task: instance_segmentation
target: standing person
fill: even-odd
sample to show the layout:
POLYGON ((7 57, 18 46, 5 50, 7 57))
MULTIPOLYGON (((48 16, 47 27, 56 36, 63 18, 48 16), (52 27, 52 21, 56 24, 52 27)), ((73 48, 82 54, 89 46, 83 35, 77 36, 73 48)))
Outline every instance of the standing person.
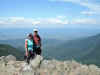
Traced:
POLYGON ((25 40, 25 46, 26 56, 25 57, 27 58, 25 58, 28 64, 30 63, 30 59, 33 59, 35 55, 34 49, 33 48, 34 44, 33 40, 33 36, 30 32, 30 34, 28 34, 28 38, 26 39, 25 40))
POLYGON ((42 53, 41 48, 41 38, 38 33, 38 30, 36 29, 34 29, 33 39, 36 47, 36 50, 35 51, 37 55, 41 55, 41 51, 42 53))

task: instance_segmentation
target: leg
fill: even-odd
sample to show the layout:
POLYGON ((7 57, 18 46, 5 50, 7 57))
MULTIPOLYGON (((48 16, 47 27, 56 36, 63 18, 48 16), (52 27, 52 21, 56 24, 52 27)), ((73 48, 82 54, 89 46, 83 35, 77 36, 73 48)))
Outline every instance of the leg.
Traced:
POLYGON ((33 51, 31 51, 31 57, 30 55, 31 59, 33 59, 35 58, 35 52, 33 51))
POLYGON ((37 48, 36 53, 37 55, 41 55, 41 48, 37 48))
POLYGON ((27 58, 27 62, 29 65, 31 57, 31 52, 29 50, 27 58))

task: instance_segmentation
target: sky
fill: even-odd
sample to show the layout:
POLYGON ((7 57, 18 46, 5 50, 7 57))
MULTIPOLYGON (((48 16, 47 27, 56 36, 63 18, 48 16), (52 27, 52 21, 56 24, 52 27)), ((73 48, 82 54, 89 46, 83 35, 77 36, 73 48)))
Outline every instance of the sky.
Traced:
POLYGON ((0 0, 0 28, 26 28, 35 27, 52 28, 69 28, 67 27, 74 28, 100 28, 100 1, 98 0, 0 0))

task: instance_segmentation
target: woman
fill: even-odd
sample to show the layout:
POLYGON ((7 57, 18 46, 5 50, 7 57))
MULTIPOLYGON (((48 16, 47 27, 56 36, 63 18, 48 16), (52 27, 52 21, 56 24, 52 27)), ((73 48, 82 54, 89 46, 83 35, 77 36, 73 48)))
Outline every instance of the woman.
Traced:
POLYGON ((33 49, 35 48, 33 48, 34 44, 33 37, 31 33, 29 34, 28 35, 28 39, 25 40, 25 46, 26 56, 26 60, 29 65, 30 59, 33 59, 35 55, 35 53, 33 49))

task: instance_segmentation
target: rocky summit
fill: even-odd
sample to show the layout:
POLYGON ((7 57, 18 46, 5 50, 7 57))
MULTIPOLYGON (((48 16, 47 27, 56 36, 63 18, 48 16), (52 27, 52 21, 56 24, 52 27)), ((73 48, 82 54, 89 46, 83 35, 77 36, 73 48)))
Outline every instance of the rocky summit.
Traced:
POLYGON ((16 57, 15 57, 11 55, 7 55, 9 56, 4 56, 0 57, 0 75, 100 75, 100 68, 96 67, 98 66, 92 65, 84 65, 79 63, 75 61, 66 61, 50 60, 46 60, 42 58, 44 57, 40 56, 36 56, 33 60, 31 60, 29 65, 24 61, 16 61, 16 57))

